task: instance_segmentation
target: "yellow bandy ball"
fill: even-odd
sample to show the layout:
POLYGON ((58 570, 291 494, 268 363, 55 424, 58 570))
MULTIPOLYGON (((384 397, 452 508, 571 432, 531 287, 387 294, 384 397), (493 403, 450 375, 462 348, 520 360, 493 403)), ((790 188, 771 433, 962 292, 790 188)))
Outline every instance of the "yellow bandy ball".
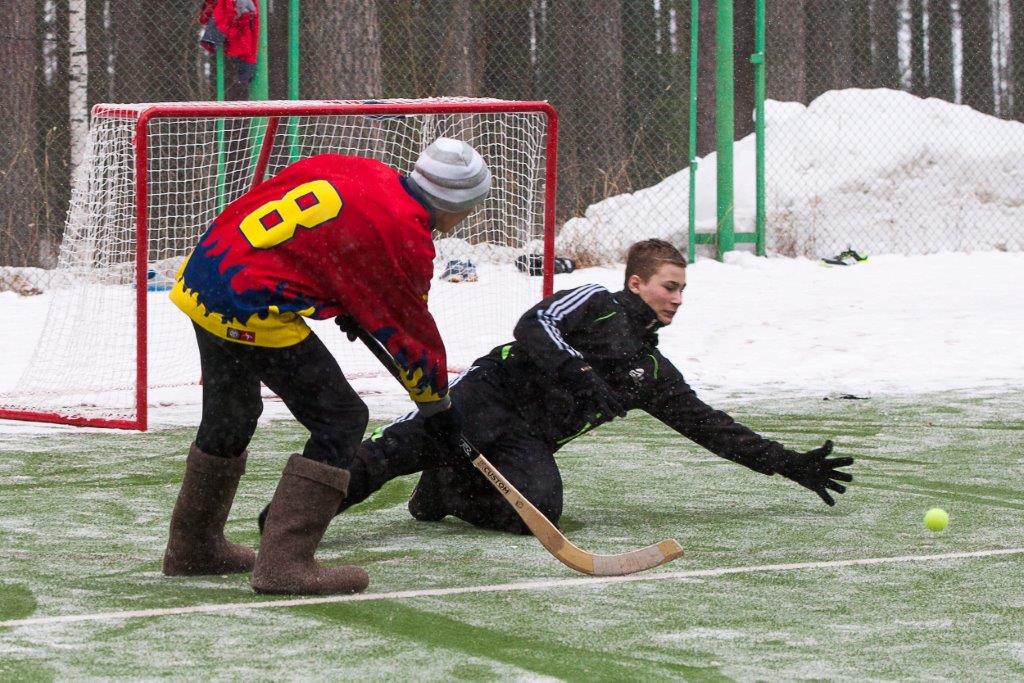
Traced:
POLYGON ((925 526, 930 530, 936 532, 942 531, 947 527, 949 520, 949 516, 947 512, 940 508, 931 508, 925 513, 923 521, 925 526))

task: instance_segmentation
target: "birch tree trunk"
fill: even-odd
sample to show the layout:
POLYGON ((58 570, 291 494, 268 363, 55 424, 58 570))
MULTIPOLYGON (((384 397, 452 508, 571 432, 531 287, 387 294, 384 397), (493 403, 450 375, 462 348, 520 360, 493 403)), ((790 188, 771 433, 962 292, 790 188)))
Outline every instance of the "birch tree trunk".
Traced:
POLYGON ((68 20, 69 36, 69 93, 70 163, 70 173, 72 180, 76 175, 83 161, 86 148, 88 131, 88 68, 86 0, 69 0, 68 20))

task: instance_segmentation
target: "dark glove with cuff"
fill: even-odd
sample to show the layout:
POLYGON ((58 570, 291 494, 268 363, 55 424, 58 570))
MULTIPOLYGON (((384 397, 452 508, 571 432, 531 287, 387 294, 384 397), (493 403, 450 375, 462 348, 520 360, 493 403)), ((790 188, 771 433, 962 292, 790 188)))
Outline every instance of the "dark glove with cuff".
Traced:
POLYGON ((605 380, 599 376, 589 364, 580 362, 559 374, 576 401, 578 406, 582 406, 588 422, 594 423, 602 417, 624 417, 627 411, 605 380))
POLYGON ((783 451, 783 457, 771 464, 775 472, 814 492, 829 506, 835 506, 835 501, 828 490, 841 494, 846 491, 846 487, 838 482, 852 482, 853 476, 838 469, 855 463, 852 457, 828 458, 833 448, 833 441, 827 440, 822 446, 805 453, 796 452, 788 449, 783 451))
POLYGON ((466 452, 463 446, 465 440, 463 434, 463 423, 460 414, 453 404, 449 407, 431 414, 424 419, 424 428, 430 438, 434 440, 446 453, 457 454, 463 454, 472 459, 472 452, 466 452))
POLYGON ((335 322, 342 332, 346 334, 348 341, 353 342, 357 340, 360 329, 360 326, 353 316, 347 314, 335 316, 335 322))

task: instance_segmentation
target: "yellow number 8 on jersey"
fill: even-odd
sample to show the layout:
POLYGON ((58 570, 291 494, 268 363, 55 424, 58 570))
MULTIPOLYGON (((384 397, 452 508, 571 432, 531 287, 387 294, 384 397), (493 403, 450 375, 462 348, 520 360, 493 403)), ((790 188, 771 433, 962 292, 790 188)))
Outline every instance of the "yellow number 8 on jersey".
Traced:
POLYGON ((279 200, 275 200, 264 204, 248 215, 240 223, 240 230, 254 248, 265 249, 280 245, 293 237, 298 227, 313 228, 336 217, 340 213, 342 206, 342 200, 335 188, 327 180, 315 180, 298 186, 288 192, 279 200))

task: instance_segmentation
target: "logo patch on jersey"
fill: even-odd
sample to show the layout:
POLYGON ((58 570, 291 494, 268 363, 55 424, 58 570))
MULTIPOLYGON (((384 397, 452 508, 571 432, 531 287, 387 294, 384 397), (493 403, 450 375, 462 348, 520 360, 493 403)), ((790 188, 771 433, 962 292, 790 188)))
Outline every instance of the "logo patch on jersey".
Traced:
POLYGON ((641 366, 630 371, 629 374, 633 381, 635 385, 640 385, 643 381, 645 374, 645 370, 641 366))
POLYGON ((255 343, 256 336, 254 332, 228 327, 226 333, 228 338, 239 341, 255 343))

